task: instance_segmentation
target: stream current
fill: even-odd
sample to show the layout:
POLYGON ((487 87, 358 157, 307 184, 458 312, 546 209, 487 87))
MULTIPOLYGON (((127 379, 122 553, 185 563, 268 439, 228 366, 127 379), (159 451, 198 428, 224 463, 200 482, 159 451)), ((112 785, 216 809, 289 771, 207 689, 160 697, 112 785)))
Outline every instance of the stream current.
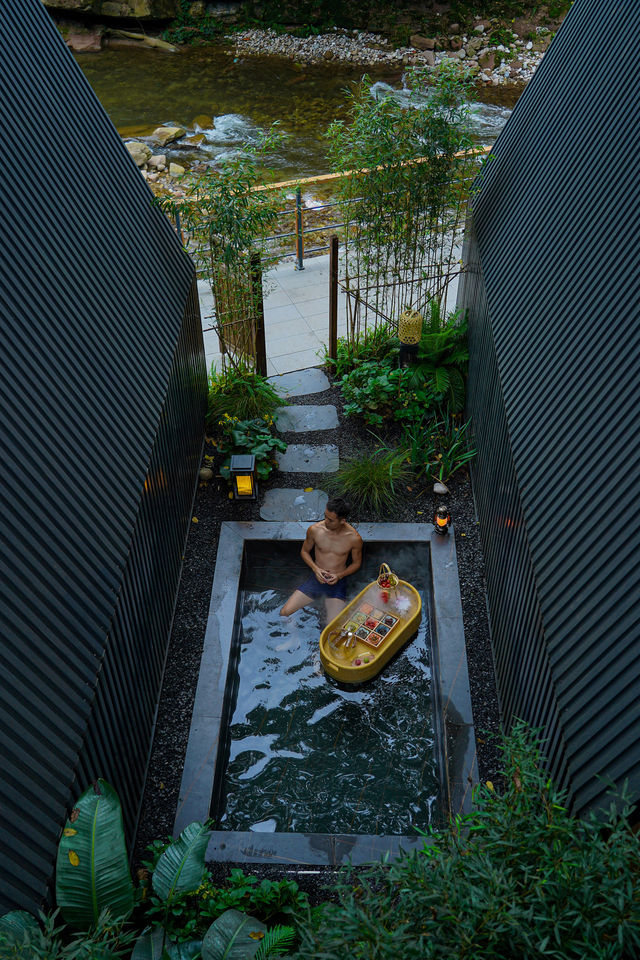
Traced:
MULTIPOLYGON (((99 53, 77 55, 76 60, 122 137, 143 139, 161 124, 178 124, 205 137, 198 146, 175 143, 158 151, 178 161, 214 163, 218 159, 235 151, 276 122, 287 137, 277 155, 270 159, 270 166, 280 172, 283 180, 329 173, 324 134, 331 121, 342 116, 347 100, 344 90, 367 73, 374 93, 407 99, 402 70, 339 64, 299 64, 291 60, 271 57, 236 58, 231 48, 221 44, 181 49, 178 53, 133 49, 107 49, 99 53)), ((479 144, 491 144, 505 125, 520 90, 515 88, 483 88, 477 92, 486 100, 472 105, 473 133, 479 144)))

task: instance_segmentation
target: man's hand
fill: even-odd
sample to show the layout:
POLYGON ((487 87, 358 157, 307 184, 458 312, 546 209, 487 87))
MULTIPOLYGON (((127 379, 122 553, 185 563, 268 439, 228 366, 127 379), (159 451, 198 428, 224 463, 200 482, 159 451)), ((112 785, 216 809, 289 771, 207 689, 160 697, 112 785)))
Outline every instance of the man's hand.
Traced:
POLYGON ((337 582, 338 578, 336 574, 330 571, 320 568, 316 568, 315 573, 316 577, 319 582, 325 584, 333 584, 337 582))

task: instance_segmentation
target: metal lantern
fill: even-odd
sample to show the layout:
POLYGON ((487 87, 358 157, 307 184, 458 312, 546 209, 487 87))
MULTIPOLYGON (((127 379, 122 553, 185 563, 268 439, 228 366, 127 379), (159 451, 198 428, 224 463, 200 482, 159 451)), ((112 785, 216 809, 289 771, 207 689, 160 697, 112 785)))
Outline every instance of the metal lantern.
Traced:
POLYGON ((423 318, 418 311, 408 308, 400 316, 398 322, 398 335, 400 342, 404 345, 417 345, 420 341, 422 332, 423 318))
POLYGON ((441 535, 447 535, 449 531, 449 527, 451 523, 451 518, 447 506, 441 504, 436 509, 434 513, 433 521, 436 532, 441 535))
POLYGON ((418 347, 421 337, 423 320, 422 316, 418 311, 408 308, 400 316, 398 320, 398 336, 401 344, 399 361, 401 366, 404 366, 406 362, 414 362, 417 356, 418 347))
POLYGON ((235 455, 231 456, 229 471, 234 500, 256 500, 258 495, 256 464, 255 454, 249 455, 235 455))

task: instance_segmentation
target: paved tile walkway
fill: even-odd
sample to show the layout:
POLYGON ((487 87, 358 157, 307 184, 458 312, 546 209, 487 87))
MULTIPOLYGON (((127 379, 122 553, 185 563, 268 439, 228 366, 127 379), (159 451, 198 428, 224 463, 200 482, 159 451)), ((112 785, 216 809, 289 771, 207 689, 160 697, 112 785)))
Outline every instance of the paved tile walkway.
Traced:
MULTIPOLYGON (((282 262, 266 276, 264 301, 268 367, 268 375, 283 374, 319 365, 328 337, 329 255, 306 259, 304 271, 296 271, 293 261, 282 262)), ((198 287, 202 319, 207 369, 214 363, 220 369, 221 361, 217 333, 210 328, 213 311, 213 296, 207 283, 199 280, 198 287)), ((345 332, 345 306, 339 300, 339 315, 338 336, 345 332)))
MULTIPOLYGON (((316 366, 320 363, 328 340, 329 254, 305 259, 303 271, 296 271, 293 260, 284 261, 266 275, 264 285, 265 329, 269 376, 283 374, 316 366)), ((220 370, 221 358, 217 334, 211 327, 213 311, 213 296, 206 281, 198 281, 207 371, 213 363, 220 370)), ((346 332, 345 296, 338 296, 338 337, 346 332)), ((447 295, 446 310, 454 310, 457 292, 457 276, 451 283, 447 295)))

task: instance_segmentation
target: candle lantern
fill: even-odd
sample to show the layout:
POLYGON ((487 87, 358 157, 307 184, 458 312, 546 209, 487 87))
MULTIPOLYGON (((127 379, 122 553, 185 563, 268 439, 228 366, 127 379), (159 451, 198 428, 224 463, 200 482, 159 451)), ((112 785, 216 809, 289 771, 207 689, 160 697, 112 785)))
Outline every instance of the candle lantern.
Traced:
POLYGON ((420 341, 422 332, 423 318, 419 312, 408 307, 400 316, 398 320, 398 336, 401 344, 400 357, 401 365, 406 360, 412 361, 416 358, 418 350, 418 345, 420 341))
POLYGON ((232 485, 233 497, 234 500, 256 500, 258 494, 255 455, 233 455, 230 460, 229 473, 232 485))
POLYGON ((443 535, 447 535, 449 531, 449 527, 451 523, 451 518, 447 507, 443 504, 436 508, 433 519, 434 526, 437 533, 443 535))

